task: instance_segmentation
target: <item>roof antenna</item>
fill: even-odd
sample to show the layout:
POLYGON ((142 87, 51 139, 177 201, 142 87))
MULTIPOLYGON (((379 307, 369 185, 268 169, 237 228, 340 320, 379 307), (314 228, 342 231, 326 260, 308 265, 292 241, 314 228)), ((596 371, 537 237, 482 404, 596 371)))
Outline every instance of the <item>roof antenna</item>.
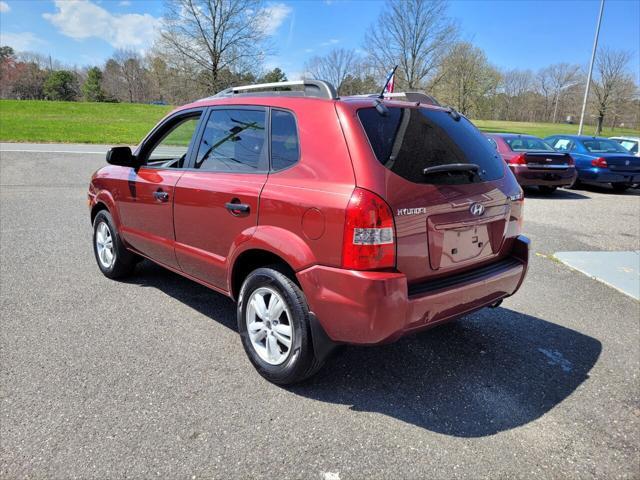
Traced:
POLYGON ((398 65, 396 65, 388 76, 379 96, 378 95, 379 100, 384 98, 384 94, 387 87, 391 81, 394 76, 395 72, 398 67, 398 65))

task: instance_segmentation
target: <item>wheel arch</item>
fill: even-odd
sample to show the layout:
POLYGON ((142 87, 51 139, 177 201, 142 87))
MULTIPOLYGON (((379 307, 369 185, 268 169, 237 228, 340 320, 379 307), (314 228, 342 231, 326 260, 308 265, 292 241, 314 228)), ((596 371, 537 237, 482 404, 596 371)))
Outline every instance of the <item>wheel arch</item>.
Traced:
POLYGON ((237 295, 243 280, 252 270, 271 264, 280 264, 284 266, 285 272, 293 281, 298 282, 295 273, 316 263, 315 256, 307 243, 293 232, 274 226, 258 226, 247 241, 240 243, 230 254, 228 281, 231 297, 237 300, 237 295))

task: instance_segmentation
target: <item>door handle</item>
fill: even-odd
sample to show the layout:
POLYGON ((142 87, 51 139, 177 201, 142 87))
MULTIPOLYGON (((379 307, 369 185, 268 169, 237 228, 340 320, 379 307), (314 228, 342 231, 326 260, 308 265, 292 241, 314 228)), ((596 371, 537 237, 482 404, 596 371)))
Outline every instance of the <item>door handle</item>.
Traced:
POLYGON ((237 216, 244 213, 249 213, 250 211, 250 206, 247 204, 238 203, 231 201, 233 202, 226 202, 225 207, 232 215, 237 216))
POLYGON ((161 190, 160 190, 153 192, 153 196, 156 200, 160 202, 164 202, 168 201, 169 197, 168 193, 161 190))

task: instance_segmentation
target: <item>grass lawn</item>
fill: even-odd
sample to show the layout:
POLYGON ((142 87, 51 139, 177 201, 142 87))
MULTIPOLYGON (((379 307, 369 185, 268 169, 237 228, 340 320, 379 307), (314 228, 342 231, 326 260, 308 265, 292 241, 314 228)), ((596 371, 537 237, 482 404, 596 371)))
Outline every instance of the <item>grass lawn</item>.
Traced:
MULTIPOLYGON (((140 104, 123 104, 100 103, 0 100, 0 141, 17 142, 93 143, 114 145, 121 144, 136 145, 160 119, 174 107, 140 104)), ((498 132, 525 133, 543 137, 556 133, 577 133, 577 125, 498 121, 486 120, 475 120, 476 125, 483 131, 498 132)), ((606 136, 621 135, 640 136, 640 131, 628 129, 607 129, 602 133, 606 136)), ((593 134, 594 126, 585 126, 585 134, 593 134)))
MULTIPOLYGON (((474 120, 474 122, 482 131, 496 133, 518 133, 534 135, 543 138, 555 134, 578 134, 578 124, 563 124, 524 122, 514 122, 487 120, 474 120)), ((612 129, 605 127, 601 135, 606 137, 615 136, 640 136, 640 131, 626 128, 618 128, 612 129)), ((595 131, 595 126, 589 125, 585 125, 583 131, 584 135, 593 135, 595 131)))
POLYGON ((142 104, 95 103, 83 102, 67 102, 0 100, 0 141, 21 142, 91 143, 136 145, 160 119, 174 107, 142 104))

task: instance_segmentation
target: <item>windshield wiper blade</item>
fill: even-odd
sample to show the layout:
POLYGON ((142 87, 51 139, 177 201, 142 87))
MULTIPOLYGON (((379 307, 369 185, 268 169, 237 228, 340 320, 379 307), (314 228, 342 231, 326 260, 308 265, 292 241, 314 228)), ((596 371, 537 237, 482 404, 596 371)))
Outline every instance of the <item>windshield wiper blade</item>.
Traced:
POLYGON ((456 163, 454 164, 447 164, 429 167, 428 167, 423 170, 423 174, 426 175, 445 172, 446 173, 458 172, 467 173, 475 173, 477 174, 480 170, 480 166, 476 164, 470 163, 456 163))

